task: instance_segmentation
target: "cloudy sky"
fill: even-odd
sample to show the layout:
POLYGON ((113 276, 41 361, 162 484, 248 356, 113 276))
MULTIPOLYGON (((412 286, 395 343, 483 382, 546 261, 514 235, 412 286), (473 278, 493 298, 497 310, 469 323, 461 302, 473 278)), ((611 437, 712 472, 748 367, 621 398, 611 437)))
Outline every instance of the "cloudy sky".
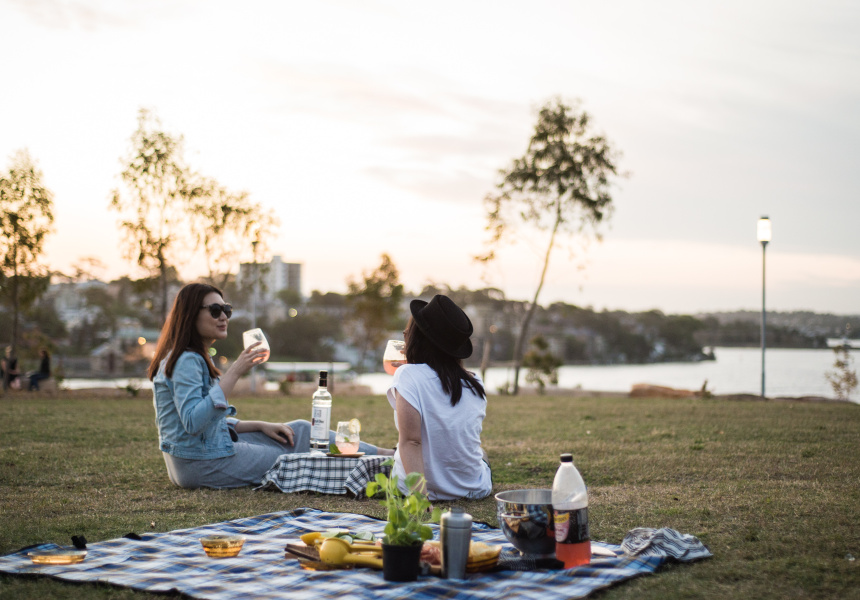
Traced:
MULTIPOLYGON (((510 298, 529 298, 535 285, 544 240, 529 239, 507 249, 487 273, 470 259, 483 250, 484 196, 493 190, 499 169, 524 152, 539 106, 555 95, 581 104, 623 154, 619 166, 630 175, 614 190, 615 211, 599 242, 555 254, 541 303, 557 300, 599 308, 688 312, 761 308, 761 250, 754 233, 760 215, 771 217, 775 237, 767 249, 768 307, 774 309, 860 314, 860 5, 847 1, 804 2, 729 0, 718 2, 447 1, 252 0, 241 3, 206 0, 0 0, 2 91, 0 103, 0 167, 21 147, 30 150, 55 196, 56 229, 45 249, 50 267, 65 271, 80 257, 95 256, 108 265, 107 278, 134 271, 121 257, 116 214, 106 210, 141 106, 155 111, 167 130, 184 136, 189 164, 276 211, 283 225, 272 249, 286 260, 304 263, 304 290, 345 291, 346 281, 378 265, 383 252, 391 255, 409 291, 429 282, 503 289, 510 298)), ((191 278, 199 267, 191 263, 182 273, 191 278)))

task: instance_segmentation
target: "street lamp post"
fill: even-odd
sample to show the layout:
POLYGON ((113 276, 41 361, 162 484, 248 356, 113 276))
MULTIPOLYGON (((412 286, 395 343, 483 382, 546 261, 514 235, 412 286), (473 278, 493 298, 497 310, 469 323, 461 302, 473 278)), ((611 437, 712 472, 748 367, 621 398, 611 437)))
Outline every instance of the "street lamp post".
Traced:
POLYGON ((767 216, 763 216, 758 220, 757 233, 757 238, 762 246, 762 305, 761 328, 761 349, 762 353, 761 360, 761 397, 765 399, 765 362, 766 340, 766 319, 765 296, 765 253, 767 244, 772 240, 772 229, 770 220, 767 216))
MULTIPOLYGON (((254 329, 257 327, 256 322, 256 312, 258 280, 257 259, 257 249, 258 241, 254 240, 252 243, 253 276, 251 304, 252 316, 252 323, 251 328, 254 329)), ((256 367, 252 367, 250 371, 250 390, 251 394, 256 394, 256 367)))

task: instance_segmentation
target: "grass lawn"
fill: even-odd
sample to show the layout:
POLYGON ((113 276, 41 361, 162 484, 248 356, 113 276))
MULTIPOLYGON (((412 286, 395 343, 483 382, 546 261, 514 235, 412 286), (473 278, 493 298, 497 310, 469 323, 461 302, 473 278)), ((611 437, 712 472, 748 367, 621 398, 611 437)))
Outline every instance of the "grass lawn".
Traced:
MULTIPOLYGON (((592 539, 619 543, 627 530, 638 526, 669 527, 698 536, 716 556, 697 563, 664 567, 658 574, 627 582, 597 595, 602 599, 725 598, 860 598, 860 559, 860 528, 860 406, 843 403, 749 402, 719 400, 538 397, 491 397, 483 437, 494 470, 495 492, 511 488, 550 487, 560 452, 570 452, 589 487, 592 539)), ((84 534, 90 543, 120 537, 129 532, 165 531, 299 507, 385 516, 377 502, 310 493, 284 494, 274 492, 183 490, 171 486, 158 448, 151 398, 48 397, 17 394, 0 398, 0 553, 5 554, 34 543, 70 544, 71 535, 84 534)), ((0 575, 1 598, 165 598, 110 586, 0 575)), ((384 397, 334 397, 333 421, 359 417, 366 441, 391 446, 396 440, 391 411, 384 397)), ((235 399, 241 417, 274 421, 308 417, 310 398, 265 397, 235 399)), ((496 525, 495 504, 493 498, 461 503, 474 518, 496 525)))

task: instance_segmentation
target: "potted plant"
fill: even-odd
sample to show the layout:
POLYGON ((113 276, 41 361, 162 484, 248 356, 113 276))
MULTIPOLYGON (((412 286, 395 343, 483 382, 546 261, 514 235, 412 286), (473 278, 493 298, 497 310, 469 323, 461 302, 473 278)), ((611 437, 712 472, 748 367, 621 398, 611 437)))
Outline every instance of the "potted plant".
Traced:
POLYGON ((385 496, 381 503, 387 510, 387 523, 384 530, 385 538, 382 545, 383 553, 383 578, 389 581, 413 581, 417 579, 420 566, 419 561, 423 542, 433 537, 432 529, 426 523, 438 522, 440 513, 438 508, 434 509, 426 495, 422 491, 426 483, 422 474, 412 472, 406 476, 405 485, 410 492, 405 494, 398 488, 398 476, 389 477, 381 473, 376 475, 374 482, 367 483, 366 493, 369 498, 381 491, 385 496))

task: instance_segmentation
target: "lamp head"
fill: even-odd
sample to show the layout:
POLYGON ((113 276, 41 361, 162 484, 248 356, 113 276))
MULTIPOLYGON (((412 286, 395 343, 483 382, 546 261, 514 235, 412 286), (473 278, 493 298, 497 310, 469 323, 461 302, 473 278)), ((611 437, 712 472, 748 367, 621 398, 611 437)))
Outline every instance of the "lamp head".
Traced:
POLYGON ((770 220, 767 216, 763 216, 758 220, 757 233, 757 238, 759 242, 765 244, 771 241, 772 237, 772 229, 770 220))

